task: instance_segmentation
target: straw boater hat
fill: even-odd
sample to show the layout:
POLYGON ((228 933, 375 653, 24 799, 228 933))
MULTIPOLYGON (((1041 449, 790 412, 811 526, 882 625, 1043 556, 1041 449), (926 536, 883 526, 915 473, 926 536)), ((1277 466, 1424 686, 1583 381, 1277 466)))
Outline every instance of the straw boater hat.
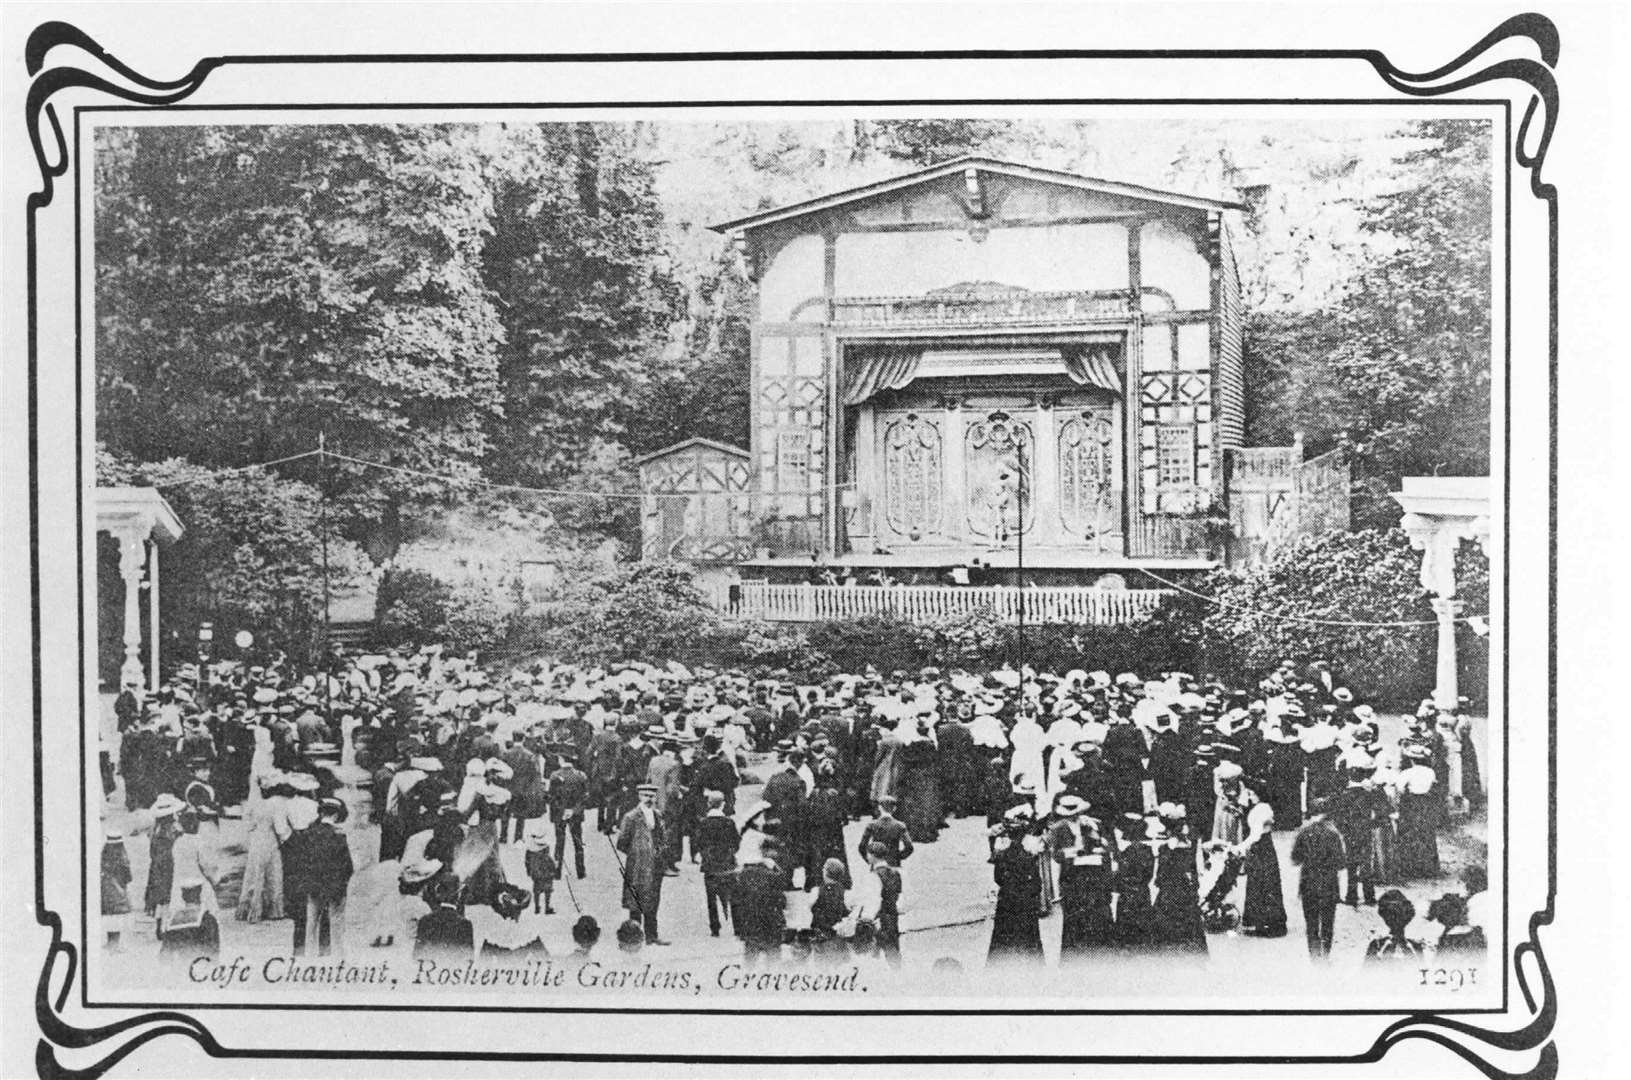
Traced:
POLYGON ((291 789, 298 793, 308 793, 318 791, 319 783, 316 777, 304 772, 292 772, 287 774, 286 783, 291 789))
POLYGON ((1072 817, 1080 815, 1090 810, 1090 802, 1074 794, 1064 794, 1055 801, 1054 808, 1055 813, 1061 817, 1072 817))

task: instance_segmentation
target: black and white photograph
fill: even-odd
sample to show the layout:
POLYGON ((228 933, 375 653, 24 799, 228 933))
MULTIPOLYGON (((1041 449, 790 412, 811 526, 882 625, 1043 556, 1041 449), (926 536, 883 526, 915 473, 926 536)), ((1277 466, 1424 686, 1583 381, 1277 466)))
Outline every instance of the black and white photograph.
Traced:
POLYGON ((1474 979, 1501 927, 1489 873, 1489 665, 1491 124, 1453 119, 1335 122, 842 118, 739 123, 510 121, 468 125, 175 125, 98 128, 94 188, 102 934, 109 985, 226 979, 237 955, 270 984, 370 984, 389 966, 415 987, 470 986, 470 961, 512 984, 591 937, 663 965, 733 959, 703 994, 875 981, 877 992, 1084 997, 1242 997, 1243 977, 1302 997, 1387 995, 1445 957, 1474 979))
POLYGON ((66 22, 36 29, 28 52, 96 69, 51 91, 94 95, 70 113, 30 97, 29 127, 47 190, 29 200, 29 418, 35 667, 36 896, 51 950, 18 957, 38 985, 41 1075, 97 1075, 148 1041, 197 1046, 204 1075, 312 1053, 356 1076, 400 1060, 770 1061, 1027 1058, 1002 1035, 1072 1025, 1046 1060, 1281 1060, 1430 1062, 1421 1075, 1558 1075, 1551 976, 1539 942, 1556 886, 1556 412, 1556 200, 1538 178, 1556 102, 1543 16, 1476 24, 1425 62, 1264 68, 1240 98, 1241 67, 1127 56, 1157 75, 1122 98, 1111 59, 1094 94, 1014 57, 942 57, 944 75, 880 53, 878 70, 767 52, 761 70, 693 55, 496 65, 418 54, 397 70, 339 57, 198 56, 143 74, 66 22), (498 1035, 530 1013, 542 1028, 474 1046, 460 1026, 498 1035))

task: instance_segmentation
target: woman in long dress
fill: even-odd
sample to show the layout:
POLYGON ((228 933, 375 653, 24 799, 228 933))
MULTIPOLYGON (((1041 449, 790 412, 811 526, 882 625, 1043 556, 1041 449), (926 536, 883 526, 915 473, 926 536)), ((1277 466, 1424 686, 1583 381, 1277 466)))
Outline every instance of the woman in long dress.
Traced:
POLYGON ((179 832, 174 815, 181 806, 180 800, 166 793, 153 803, 155 814, 149 842, 148 874, 144 892, 144 912, 155 920, 157 934, 162 934, 164 914, 171 896, 174 872, 173 847, 179 832))
POLYGON ((1240 845, 1245 839, 1248 832, 1246 817, 1249 808, 1256 803, 1256 796, 1244 783, 1244 771, 1240 765, 1232 761, 1222 761, 1216 767, 1213 774, 1214 794, 1213 814, 1210 826, 1210 839, 1230 846, 1240 845))
POLYGON ((1164 846, 1158 852, 1155 876, 1156 894, 1154 908, 1158 944, 1164 952, 1205 958, 1208 951, 1200 904, 1196 849, 1179 821, 1164 846))
POLYGON ((253 922, 284 918, 283 871, 278 822, 287 823, 286 812, 290 790, 283 785, 281 773, 269 772, 258 775, 256 783, 261 797, 252 800, 246 812, 248 833, 245 869, 236 915, 240 921, 253 922))
POLYGON ((1485 803, 1484 791, 1479 766, 1479 758, 1473 736, 1471 719, 1462 712, 1456 716, 1454 728, 1460 747, 1462 788, 1469 807, 1476 809, 1485 803))
POLYGON ((1085 804, 1067 797, 1061 801, 1061 810, 1075 811, 1079 815, 1075 820, 1057 823, 1050 831, 1059 865, 1059 897, 1063 915, 1061 930, 1060 959, 1062 963, 1108 950, 1113 944, 1115 926, 1112 914, 1113 864, 1095 820, 1085 815, 1085 804))
POLYGON ((183 810, 177 814, 178 833, 172 849, 173 877, 168 908, 160 925, 161 957, 189 958, 214 955, 219 951, 220 941, 216 890, 217 872, 200 837, 197 817, 191 810, 183 810))
POLYGON ((1038 897, 1041 887, 1038 857, 1044 846, 1041 838, 1026 831, 1032 816, 1028 806, 1022 804, 1011 809, 993 844, 991 860, 997 887, 997 896, 987 964, 1015 961, 1042 964, 1043 956, 1039 919, 1038 897))
POLYGON ((1155 933, 1154 913, 1151 897, 1151 885, 1155 874, 1156 858, 1154 849, 1147 839, 1148 827, 1144 818, 1127 820, 1122 829, 1127 844, 1120 854, 1116 871, 1115 941, 1119 949, 1130 952, 1145 952, 1153 944, 1155 933))
POLYGON ((1436 788, 1436 776, 1431 763, 1431 748, 1419 743, 1406 743, 1402 751, 1404 762, 1398 778, 1398 815, 1395 860, 1397 875, 1404 880, 1437 876, 1439 869, 1437 834, 1441 800, 1436 788))
MULTIPOLYGON (((869 792, 872 806, 876 806, 883 797, 898 798, 902 768, 900 753, 903 743, 898 735, 903 719, 894 731, 883 734, 877 744, 869 792)), ((897 716, 896 706, 886 702, 878 707, 878 714, 886 719, 897 716)))
POLYGON ((460 807, 465 813, 464 819, 469 825, 458 853, 453 860, 455 872, 465 880, 465 901, 467 905, 490 905, 498 892, 508 884, 499 853, 499 824, 508 813, 509 791, 497 785, 484 783, 477 788, 472 804, 467 807, 461 794, 460 807))
POLYGON ((906 825, 914 843, 931 843, 937 840, 944 820, 944 807, 939 786, 938 767, 938 749, 935 743, 919 729, 913 738, 903 739, 899 752, 901 768, 899 791, 900 818, 906 825))
POLYGON ((1280 724, 1276 723, 1265 732, 1265 745, 1268 757, 1268 801, 1273 805, 1275 826, 1280 829, 1299 828, 1302 822, 1303 794, 1302 790, 1305 755, 1296 737, 1286 732, 1280 724))
POLYGON ((1281 937, 1287 933, 1287 921, 1278 856, 1273 842, 1274 814, 1270 804, 1258 803, 1246 813, 1248 834, 1241 846, 1244 852, 1245 893, 1241 918, 1241 932, 1257 937, 1281 937))

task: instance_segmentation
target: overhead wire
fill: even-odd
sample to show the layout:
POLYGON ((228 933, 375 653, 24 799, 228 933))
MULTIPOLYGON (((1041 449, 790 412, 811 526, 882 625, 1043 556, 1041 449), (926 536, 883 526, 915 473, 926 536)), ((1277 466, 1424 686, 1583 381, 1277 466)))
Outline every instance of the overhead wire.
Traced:
MULTIPOLYGON (((226 470, 168 485, 180 487, 313 457, 330 458, 360 466, 452 484, 461 484, 493 491, 560 498, 645 499, 651 492, 611 492, 582 489, 539 487, 495 482, 476 477, 465 477, 385 463, 342 453, 320 446, 314 449, 272 460, 226 470)), ((1359 620, 1326 618, 1269 610, 1241 604, 1201 592, 1174 580, 1147 566, 1132 563, 1128 568, 1143 574, 1167 588, 1222 608, 1264 618, 1309 625, 1360 629, 1383 628, 1410 628, 1436 626, 1440 620, 1359 620)), ((820 495, 857 486, 855 481, 797 491, 719 492, 725 496, 772 498, 820 495)), ((1461 615, 1449 621, 1460 623, 1476 623, 1488 621, 1488 615, 1461 615)))

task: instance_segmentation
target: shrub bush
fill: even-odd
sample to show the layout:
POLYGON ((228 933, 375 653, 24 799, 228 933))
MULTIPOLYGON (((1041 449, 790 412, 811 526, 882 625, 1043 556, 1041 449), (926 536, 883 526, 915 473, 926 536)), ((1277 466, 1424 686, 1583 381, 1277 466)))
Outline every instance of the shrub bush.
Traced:
POLYGON ((846 620, 812 623, 806 633, 811 649, 822 656, 839 672, 860 672, 870 665, 885 673, 897 670, 914 671, 935 661, 935 639, 933 631, 926 626, 893 617, 868 615, 846 620))
POLYGON ((706 640, 720 622, 717 615, 694 586, 691 571, 679 563, 650 563, 621 567, 570 586, 559 601, 545 609, 523 636, 539 650, 559 660, 588 663, 635 659, 657 663, 694 656, 698 642, 706 640))
POLYGON ((1318 656, 1331 660, 1339 678, 1361 696, 1394 708, 1404 706, 1430 692, 1433 685, 1436 630, 1432 625, 1390 626, 1335 625, 1331 623, 1414 622, 1433 619, 1426 591, 1419 585, 1420 559, 1403 532, 1367 530, 1353 533, 1335 532, 1302 540, 1280 551, 1262 566, 1244 574, 1217 571, 1199 588, 1218 600, 1200 622, 1202 654, 1208 666, 1246 678, 1258 678, 1287 657, 1303 663, 1318 656), (1304 622, 1286 615, 1331 622, 1304 622))
POLYGON ((385 573, 379 587, 376 604, 376 629, 383 644, 416 646, 439 643, 459 652, 503 650, 509 640, 515 611, 510 597, 495 592, 487 582, 449 582, 423 570, 401 569, 385 573))

